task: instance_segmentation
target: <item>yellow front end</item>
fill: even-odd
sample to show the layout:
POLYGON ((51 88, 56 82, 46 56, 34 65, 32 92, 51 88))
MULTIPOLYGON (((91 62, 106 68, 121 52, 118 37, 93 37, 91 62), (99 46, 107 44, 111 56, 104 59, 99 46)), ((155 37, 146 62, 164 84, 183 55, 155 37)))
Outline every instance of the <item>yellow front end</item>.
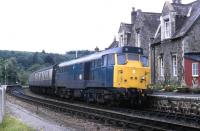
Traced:
POLYGON ((127 61, 126 64, 122 65, 120 65, 116 64, 114 67, 114 72, 113 83, 114 81, 113 86, 116 88, 129 88, 142 89, 146 89, 147 87, 150 83, 150 68, 148 67, 143 67, 142 63, 139 61, 127 61))

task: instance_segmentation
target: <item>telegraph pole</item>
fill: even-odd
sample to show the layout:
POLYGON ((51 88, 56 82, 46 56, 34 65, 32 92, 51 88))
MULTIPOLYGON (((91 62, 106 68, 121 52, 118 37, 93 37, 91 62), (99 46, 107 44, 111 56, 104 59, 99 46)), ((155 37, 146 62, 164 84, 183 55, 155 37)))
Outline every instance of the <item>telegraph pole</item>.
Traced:
POLYGON ((4 78, 5 76, 4 80, 5 78, 5 83, 4 83, 6 86, 6 63, 4 67, 5 67, 5 71, 4 78))

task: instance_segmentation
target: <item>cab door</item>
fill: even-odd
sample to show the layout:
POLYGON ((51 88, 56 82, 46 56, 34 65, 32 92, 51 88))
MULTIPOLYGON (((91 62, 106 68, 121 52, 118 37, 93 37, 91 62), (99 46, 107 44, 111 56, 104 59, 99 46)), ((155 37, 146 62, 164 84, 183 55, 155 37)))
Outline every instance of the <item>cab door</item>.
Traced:
POLYGON ((102 86, 107 87, 113 87, 113 83, 114 71, 115 59, 115 55, 113 54, 107 54, 109 55, 104 55, 102 58, 102 86))
POLYGON ((107 84, 106 80, 107 82, 107 65, 108 57, 109 56, 105 55, 103 56, 102 57, 102 64, 101 73, 102 71, 101 78, 102 86, 105 87, 106 87, 107 84))

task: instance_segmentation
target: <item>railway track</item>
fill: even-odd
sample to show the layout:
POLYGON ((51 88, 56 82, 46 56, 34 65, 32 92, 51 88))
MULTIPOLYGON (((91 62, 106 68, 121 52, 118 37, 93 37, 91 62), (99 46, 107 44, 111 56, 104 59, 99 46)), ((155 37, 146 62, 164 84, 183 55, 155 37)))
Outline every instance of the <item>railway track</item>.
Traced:
POLYGON ((138 130, 146 130, 165 131, 172 130, 189 131, 193 131, 200 130, 199 122, 199 118, 195 117, 196 118, 184 117, 185 121, 190 121, 189 124, 183 124, 183 118, 180 114, 180 116, 174 116, 174 114, 170 113, 163 112, 145 111, 131 110, 124 112, 123 111, 123 110, 116 111, 107 109, 101 109, 93 107, 70 103, 69 102, 65 102, 47 99, 44 99, 27 95, 23 93, 22 89, 16 89, 18 88, 10 90, 10 94, 24 101, 42 106, 46 108, 52 109, 63 113, 67 115, 74 115, 78 117, 90 119, 94 121, 98 121, 98 122, 126 128, 138 130), (173 119, 176 117, 176 120, 173 119), (196 123, 197 124, 192 124, 192 123, 196 123), (180 120, 179 122, 177 121, 180 120))

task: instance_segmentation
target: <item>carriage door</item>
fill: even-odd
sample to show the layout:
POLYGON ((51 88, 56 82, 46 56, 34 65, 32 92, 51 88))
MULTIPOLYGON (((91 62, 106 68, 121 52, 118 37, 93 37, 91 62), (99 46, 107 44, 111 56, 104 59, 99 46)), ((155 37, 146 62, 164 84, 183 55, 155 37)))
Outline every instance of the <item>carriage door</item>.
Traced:
POLYGON ((107 63, 108 59, 107 61, 108 57, 109 56, 105 55, 103 56, 102 57, 102 75, 101 76, 102 86, 106 86, 107 84, 107 63))

